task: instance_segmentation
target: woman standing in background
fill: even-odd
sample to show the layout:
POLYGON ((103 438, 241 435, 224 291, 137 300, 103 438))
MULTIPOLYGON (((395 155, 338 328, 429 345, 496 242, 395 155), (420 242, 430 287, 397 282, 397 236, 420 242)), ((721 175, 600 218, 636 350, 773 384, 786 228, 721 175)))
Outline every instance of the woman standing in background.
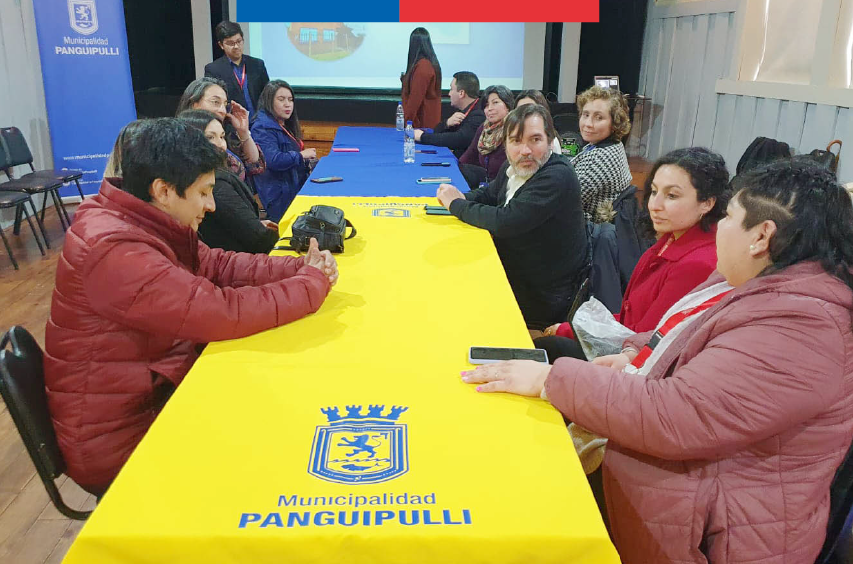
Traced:
POLYGON ((441 68, 432 45, 429 33, 425 28, 419 27, 413 30, 410 36, 407 67, 405 73, 401 75, 402 89, 402 103, 406 121, 412 121, 414 128, 434 128, 441 120, 441 68))

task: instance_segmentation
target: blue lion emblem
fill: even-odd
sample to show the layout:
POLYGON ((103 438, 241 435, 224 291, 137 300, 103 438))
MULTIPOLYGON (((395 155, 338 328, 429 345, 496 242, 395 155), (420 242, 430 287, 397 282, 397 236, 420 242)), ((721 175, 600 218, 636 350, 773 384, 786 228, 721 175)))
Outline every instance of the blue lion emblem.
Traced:
POLYGON ((396 421, 408 408, 394 405, 386 414, 384 405, 370 404, 366 413, 362 413, 362 405, 346 405, 346 415, 341 415, 337 406, 320 410, 327 416, 328 425, 321 425, 316 428, 308 470, 310 474, 327 481, 350 484, 383 482, 408 472, 407 425, 396 421))

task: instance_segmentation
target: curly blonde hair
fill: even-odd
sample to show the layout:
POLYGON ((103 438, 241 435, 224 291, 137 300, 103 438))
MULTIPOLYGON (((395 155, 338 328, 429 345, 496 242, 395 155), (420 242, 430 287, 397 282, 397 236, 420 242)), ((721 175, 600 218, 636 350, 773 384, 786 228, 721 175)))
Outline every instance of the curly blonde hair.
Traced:
POLYGON ((616 141, 620 141, 628 135, 631 129, 631 125, 628 114, 628 107, 624 95, 618 90, 593 86, 577 96, 576 103, 579 115, 582 114, 583 107, 590 102, 599 99, 608 101, 610 104, 610 111, 612 122, 612 132, 610 138, 616 141))

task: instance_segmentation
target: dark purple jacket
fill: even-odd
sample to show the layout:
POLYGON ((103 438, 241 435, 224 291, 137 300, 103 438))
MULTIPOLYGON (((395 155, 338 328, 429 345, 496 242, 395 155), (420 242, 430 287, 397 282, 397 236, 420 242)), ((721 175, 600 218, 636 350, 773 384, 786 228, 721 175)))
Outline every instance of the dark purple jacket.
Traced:
POLYGON ((484 122, 477 130, 471 143, 467 149, 459 159, 460 163, 476 165, 485 168, 487 172, 487 177, 489 181, 494 180, 498 172, 507 159, 504 144, 499 145, 494 151, 486 155, 480 154, 477 147, 486 122, 484 122))

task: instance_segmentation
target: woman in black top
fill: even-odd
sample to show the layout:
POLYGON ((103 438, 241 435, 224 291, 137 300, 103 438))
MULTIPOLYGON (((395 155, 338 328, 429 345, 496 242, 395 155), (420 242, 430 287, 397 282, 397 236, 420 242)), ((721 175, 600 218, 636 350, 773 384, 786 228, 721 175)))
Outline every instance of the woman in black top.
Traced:
MULTIPOLYGON (((271 221, 259 219, 259 211, 251 190, 237 175, 223 168, 216 171, 216 181, 213 192, 216 208, 214 212, 207 214, 198 229, 199 238, 210 247, 249 253, 268 253, 278 240, 278 225, 271 221)), ((226 150, 225 132, 217 116, 205 110, 187 110, 178 115, 179 119, 204 132, 209 141, 224 151, 226 150)))

